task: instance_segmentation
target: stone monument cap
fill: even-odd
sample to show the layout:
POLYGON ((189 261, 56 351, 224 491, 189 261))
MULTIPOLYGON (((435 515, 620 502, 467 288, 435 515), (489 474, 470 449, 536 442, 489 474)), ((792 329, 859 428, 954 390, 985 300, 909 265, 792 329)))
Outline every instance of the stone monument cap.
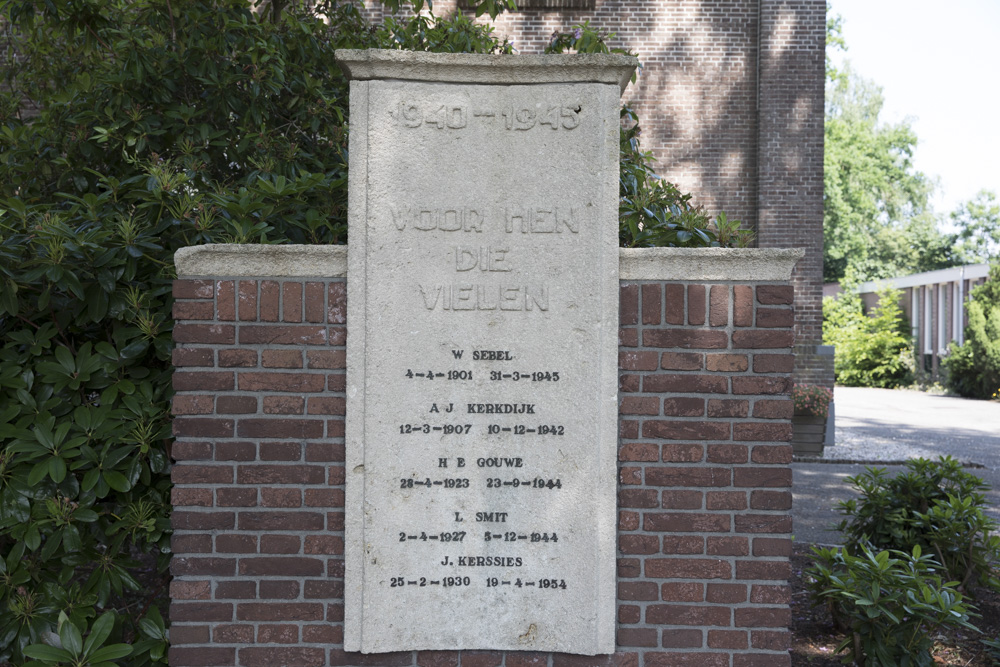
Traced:
POLYGON ((578 54, 510 55, 450 53, 436 53, 373 49, 367 50, 342 50, 335 51, 335 58, 348 78, 356 80, 388 79, 453 83, 510 84, 541 83, 596 83, 617 84, 623 93, 639 63, 637 57, 618 54, 578 54))

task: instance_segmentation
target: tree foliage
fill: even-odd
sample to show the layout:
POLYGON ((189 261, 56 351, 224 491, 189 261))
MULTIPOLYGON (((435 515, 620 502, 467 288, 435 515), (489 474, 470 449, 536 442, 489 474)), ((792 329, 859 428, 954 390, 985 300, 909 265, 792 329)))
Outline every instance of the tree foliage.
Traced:
POLYGON ((968 324, 964 332, 964 341, 961 345, 951 342, 948 354, 944 361, 948 388, 964 397, 987 399, 996 398, 1000 392, 1000 263, 991 266, 989 277, 984 284, 974 289, 967 305, 968 324))
POLYGON ((956 227, 957 245, 956 252, 961 263, 971 263, 988 262, 1000 256, 1000 203, 995 192, 983 189, 979 191, 973 198, 961 204, 950 216, 952 224, 956 227))
MULTIPOLYGON (((510 45, 495 38, 492 28, 459 14, 445 18, 405 11, 380 25, 368 25, 355 3, 327 0, 318 4, 272 0, 255 7, 247 0, 0 0, 0 16, 14 45, 3 64, 0 92, 0 433, 0 662, 58 664, 64 659, 143 665, 165 663, 166 629, 160 613, 170 553, 169 425, 172 255, 180 247, 215 242, 266 243, 346 243, 348 87, 333 58, 333 49, 370 47, 510 53, 510 45), (39 110, 37 116, 21 117, 26 101, 39 110)), ((736 230, 715 231, 689 198, 657 179, 633 132, 625 138, 623 190, 644 204, 639 232, 658 225, 659 237, 630 238, 636 244, 713 245, 742 238, 736 230), (670 219, 700 212, 692 223, 670 219), (664 203, 667 196, 679 201, 676 211, 664 203)), ((602 36, 585 25, 562 42, 565 49, 600 49, 602 36)), ((475 12, 494 15, 511 0, 481 0, 475 12)), ((393 1, 395 9, 420 8, 422 2, 393 1)))
POLYGON ((893 388, 910 383, 912 372, 912 346, 902 318, 902 311, 899 305, 900 291, 887 287, 879 291, 879 303, 872 313, 865 315, 860 298, 855 292, 849 291, 837 297, 828 297, 823 300, 824 327, 823 342, 836 347, 835 374, 837 383, 849 386, 893 388))

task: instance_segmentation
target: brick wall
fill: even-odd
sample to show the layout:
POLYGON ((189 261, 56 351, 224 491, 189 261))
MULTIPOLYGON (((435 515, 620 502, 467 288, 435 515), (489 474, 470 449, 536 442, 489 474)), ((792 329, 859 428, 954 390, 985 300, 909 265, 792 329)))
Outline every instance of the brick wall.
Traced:
MULTIPOLYGON (((594 9, 549 11, 530 9, 501 15, 496 22, 497 34, 510 38, 520 53, 542 53, 554 31, 564 31, 584 21, 617 34, 610 44, 637 52, 642 66, 636 83, 629 87, 622 98, 640 114, 643 147, 655 153, 658 173, 688 192, 712 214, 723 211, 757 231, 760 248, 805 248, 808 252, 793 276, 796 291, 797 381, 833 386, 832 358, 814 350, 822 338, 823 167, 826 0, 677 0, 654 2, 646 0, 597 0, 594 9)), ((455 9, 457 0, 436 0, 433 10, 442 17, 455 9)), ((367 10, 371 19, 380 20, 387 12, 376 2, 367 10)))
POLYGON ((238 279, 177 280, 175 288, 174 514, 170 662, 173 667, 220 665, 337 665, 505 667, 720 665, 740 667, 787 665, 791 460, 788 392, 792 367, 792 288, 787 284, 650 282, 624 283, 621 287, 618 653, 599 657, 493 651, 423 652, 367 655, 343 653, 343 605, 345 285, 344 280, 238 279))

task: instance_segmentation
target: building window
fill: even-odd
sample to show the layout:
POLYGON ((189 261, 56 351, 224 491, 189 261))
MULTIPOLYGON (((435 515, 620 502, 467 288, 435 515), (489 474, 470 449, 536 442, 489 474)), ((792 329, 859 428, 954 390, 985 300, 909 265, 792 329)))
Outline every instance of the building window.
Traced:
POLYGON ((923 352, 926 354, 933 354, 933 344, 932 340, 933 334, 933 321, 932 294, 930 286, 923 286, 922 291, 924 306, 923 313, 924 317, 923 336, 923 352))

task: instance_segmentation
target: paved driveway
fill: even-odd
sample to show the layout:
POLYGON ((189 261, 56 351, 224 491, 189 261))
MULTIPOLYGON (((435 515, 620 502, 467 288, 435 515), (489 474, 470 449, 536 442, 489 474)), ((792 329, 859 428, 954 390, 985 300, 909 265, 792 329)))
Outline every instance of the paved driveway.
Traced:
POLYGON ((793 463, 794 531, 797 541, 830 544, 839 543, 838 533, 828 529, 841 518, 833 508, 837 502, 851 497, 852 493, 843 478, 861 473, 867 465, 879 465, 894 474, 904 468, 899 465, 883 465, 912 458, 950 455, 964 462, 978 464, 983 468, 969 470, 992 485, 993 489, 987 495, 991 515, 1000 522, 1000 403, 936 396, 912 391, 838 387, 835 391, 836 411, 836 445, 827 449, 826 458, 844 463, 793 463))

